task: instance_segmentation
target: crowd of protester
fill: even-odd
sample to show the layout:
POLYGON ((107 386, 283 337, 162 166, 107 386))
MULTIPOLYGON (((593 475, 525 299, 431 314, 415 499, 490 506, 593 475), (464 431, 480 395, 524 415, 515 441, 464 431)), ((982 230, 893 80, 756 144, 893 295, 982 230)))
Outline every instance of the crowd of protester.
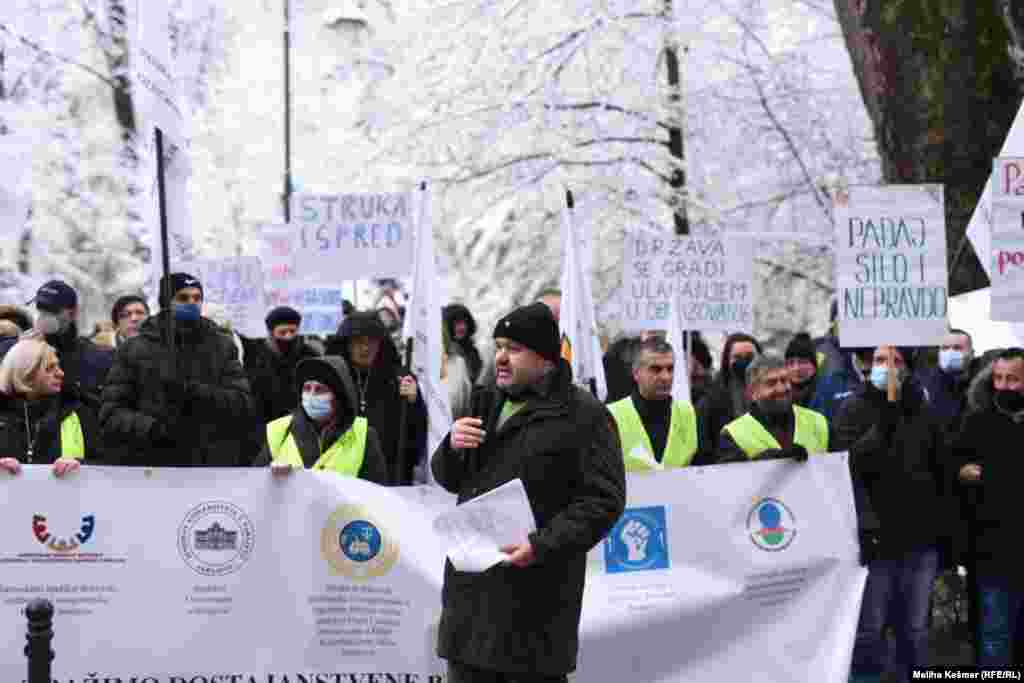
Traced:
MULTIPOLYGON (((869 568, 850 680, 874 682, 887 667, 901 672, 925 663, 932 585, 940 570, 958 566, 967 568, 973 636, 979 664, 1011 664, 1023 598, 1013 541, 1022 524, 1013 513, 1021 460, 1014 453, 1024 434, 1024 349, 1006 349, 975 357, 970 334, 953 328, 937 349, 882 346, 845 349, 839 342, 833 305, 831 331, 819 339, 797 332, 778 356, 745 332, 728 335, 717 365, 700 333, 687 333, 686 349, 674 349, 657 330, 619 338, 606 345, 607 420, 617 434, 626 472, 782 459, 800 462, 832 452, 848 451, 863 565, 869 568), (673 378, 678 371, 689 375, 690 400, 672 399, 673 378)), ((164 281, 157 312, 140 296, 124 295, 88 338, 78 328, 78 293, 61 280, 45 283, 28 307, 0 305, 0 469, 16 475, 22 464, 51 464, 60 477, 84 464, 201 467, 269 466, 277 477, 299 468, 328 470, 385 485, 415 484, 428 472, 427 411, 415 377, 404 369, 399 338, 403 309, 391 297, 370 311, 357 311, 346 302, 345 317, 336 334, 322 340, 302 335, 302 312, 283 306, 267 312, 265 338, 251 339, 231 331, 205 303, 202 282, 180 272, 164 281)), ((501 347, 492 355, 477 338, 477 322, 465 304, 444 307, 444 374, 454 418, 474 417, 482 390, 493 390, 496 374, 509 371, 501 347)), ((536 301, 557 326, 561 294, 545 289, 536 301)), ((517 325, 537 325, 535 310, 517 325)))

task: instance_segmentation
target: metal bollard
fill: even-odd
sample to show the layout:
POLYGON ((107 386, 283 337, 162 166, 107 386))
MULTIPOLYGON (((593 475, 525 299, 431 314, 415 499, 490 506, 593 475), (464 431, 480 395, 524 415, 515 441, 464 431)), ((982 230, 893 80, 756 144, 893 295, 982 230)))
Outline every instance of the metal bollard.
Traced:
POLYGON ((53 637, 52 620, 54 609, 52 604, 47 600, 38 598, 31 601, 25 610, 28 621, 27 644, 24 651, 28 661, 28 683, 51 683, 51 663, 55 655, 51 647, 51 642, 53 637))

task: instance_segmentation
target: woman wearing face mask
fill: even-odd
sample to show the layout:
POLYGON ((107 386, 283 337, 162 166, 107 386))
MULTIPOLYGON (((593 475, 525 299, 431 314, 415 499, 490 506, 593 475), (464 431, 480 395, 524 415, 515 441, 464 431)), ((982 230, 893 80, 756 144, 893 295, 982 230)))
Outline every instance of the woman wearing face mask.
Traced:
POLYGON ((732 421, 748 412, 750 408, 750 397, 747 388, 746 371, 753 359, 763 351, 758 341, 750 335, 735 332, 727 337, 722 354, 719 371, 707 393, 697 406, 698 419, 699 449, 693 461, 695 465, 714 464, 717 460, 718 440, 724 427, 732 421))
POLYGON ((858 518, 862 562, 870 571, 863 600, 854 651, 851 681, 878 681, 889 659, 883 630, 888 624, 895 628, 895 660, 898 681, 905 681, 911 668, 925 666, 927 656, 929 596, 939 567, 940 551, 949 541, 953 519, 949 490, 952 474, 946 461, 942 425, 913 375, 913 349, 905 347, 879 347, 874 350, 869 382, 855 395, 841 404, 834 425, 836 451, 848 450, 858 518), (896 373, 897 399, 890 403, 887 393, 890 372, 896 373))
POLYGON ((355 416, 356 393, 345 360, 336 356, 303 360, 296 369, 296 387, 301 396, 300 404, 291 414, 268 423, 266 431, 267 439, 264 448, 254 464, 258 466, 270 466, 275 475, 285 476, 295 469, 309 469, 329 471, 345 476, 356 477, 383 485, 389 483, 389 475, 377 433, 365 420, 355 416))
MULTIPOLYGON (((13 346, 0 364, 0 470, 16 476, 19 472, 22 464, 53 464, 53 472, 60 477, 78 470, 80 462, 85 458, 87 443, 95 443, 95 439, 86 439, 82 422, 71 404, 65 403, 60 396, 64 378, 54 349, 39 338, 25 338, 13 346)), ((90 429, 90 437, 95 431, 90 429)))

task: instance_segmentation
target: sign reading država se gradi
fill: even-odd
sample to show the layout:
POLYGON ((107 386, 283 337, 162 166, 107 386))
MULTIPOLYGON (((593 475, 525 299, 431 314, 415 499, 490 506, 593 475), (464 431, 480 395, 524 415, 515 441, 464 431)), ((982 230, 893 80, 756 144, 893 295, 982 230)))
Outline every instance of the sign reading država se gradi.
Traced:
POLYGON ((623 328, 632 331, 667 329, 670 323, 672 305, 678 301, 680 319, 686 330, 721 331, 752 330, 755 299, 753 269, 754 240, 748 237, 723 234, 682 237, 635 228, 626 235, 621 296, 623 328))

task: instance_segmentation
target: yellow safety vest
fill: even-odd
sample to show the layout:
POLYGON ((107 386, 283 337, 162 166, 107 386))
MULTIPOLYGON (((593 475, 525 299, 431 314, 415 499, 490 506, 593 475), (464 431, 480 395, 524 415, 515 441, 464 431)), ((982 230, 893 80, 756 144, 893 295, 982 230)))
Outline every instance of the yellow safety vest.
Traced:
MULTIPOLYGON (((771 433, 754 417, 749 412, 725 425, 723 431, 727 432, 744 453, 752 460, 765 450, 781 449, 781 446, 771 433)), ((795 426, 794 443, 801 445, 811 454, 828 452, 828 427, 826 418, 818 412, 794 405, 795 426)))
POLYGON ((60 430, 61 458, 83 460, 85 456, 85 441, 80 420, 75 412, 71 412, 61 423, 60 430))
MULTIPOLYGON (((358 477, 364 459, 368 428, 367 419, 359 417, 355 419, 351 428, 324 452, 313 466, 312 470, 329 470, 344 476, 358 477)), ((293 416, 289 415, 273 421, 267 425, 267 436, 273 462, 287 464, 300 468, 304 467, 302 456, 290 428, 293 416)))
POLYGON ((619 428, 626 471, 635 472, 685 467, 691 463, 698 446, 696 412, 690 402, 672 401, 670 426, 664 454, 661 462, 657 463, 650 439, 631 397, 627 397, 608 406, 619 428))

